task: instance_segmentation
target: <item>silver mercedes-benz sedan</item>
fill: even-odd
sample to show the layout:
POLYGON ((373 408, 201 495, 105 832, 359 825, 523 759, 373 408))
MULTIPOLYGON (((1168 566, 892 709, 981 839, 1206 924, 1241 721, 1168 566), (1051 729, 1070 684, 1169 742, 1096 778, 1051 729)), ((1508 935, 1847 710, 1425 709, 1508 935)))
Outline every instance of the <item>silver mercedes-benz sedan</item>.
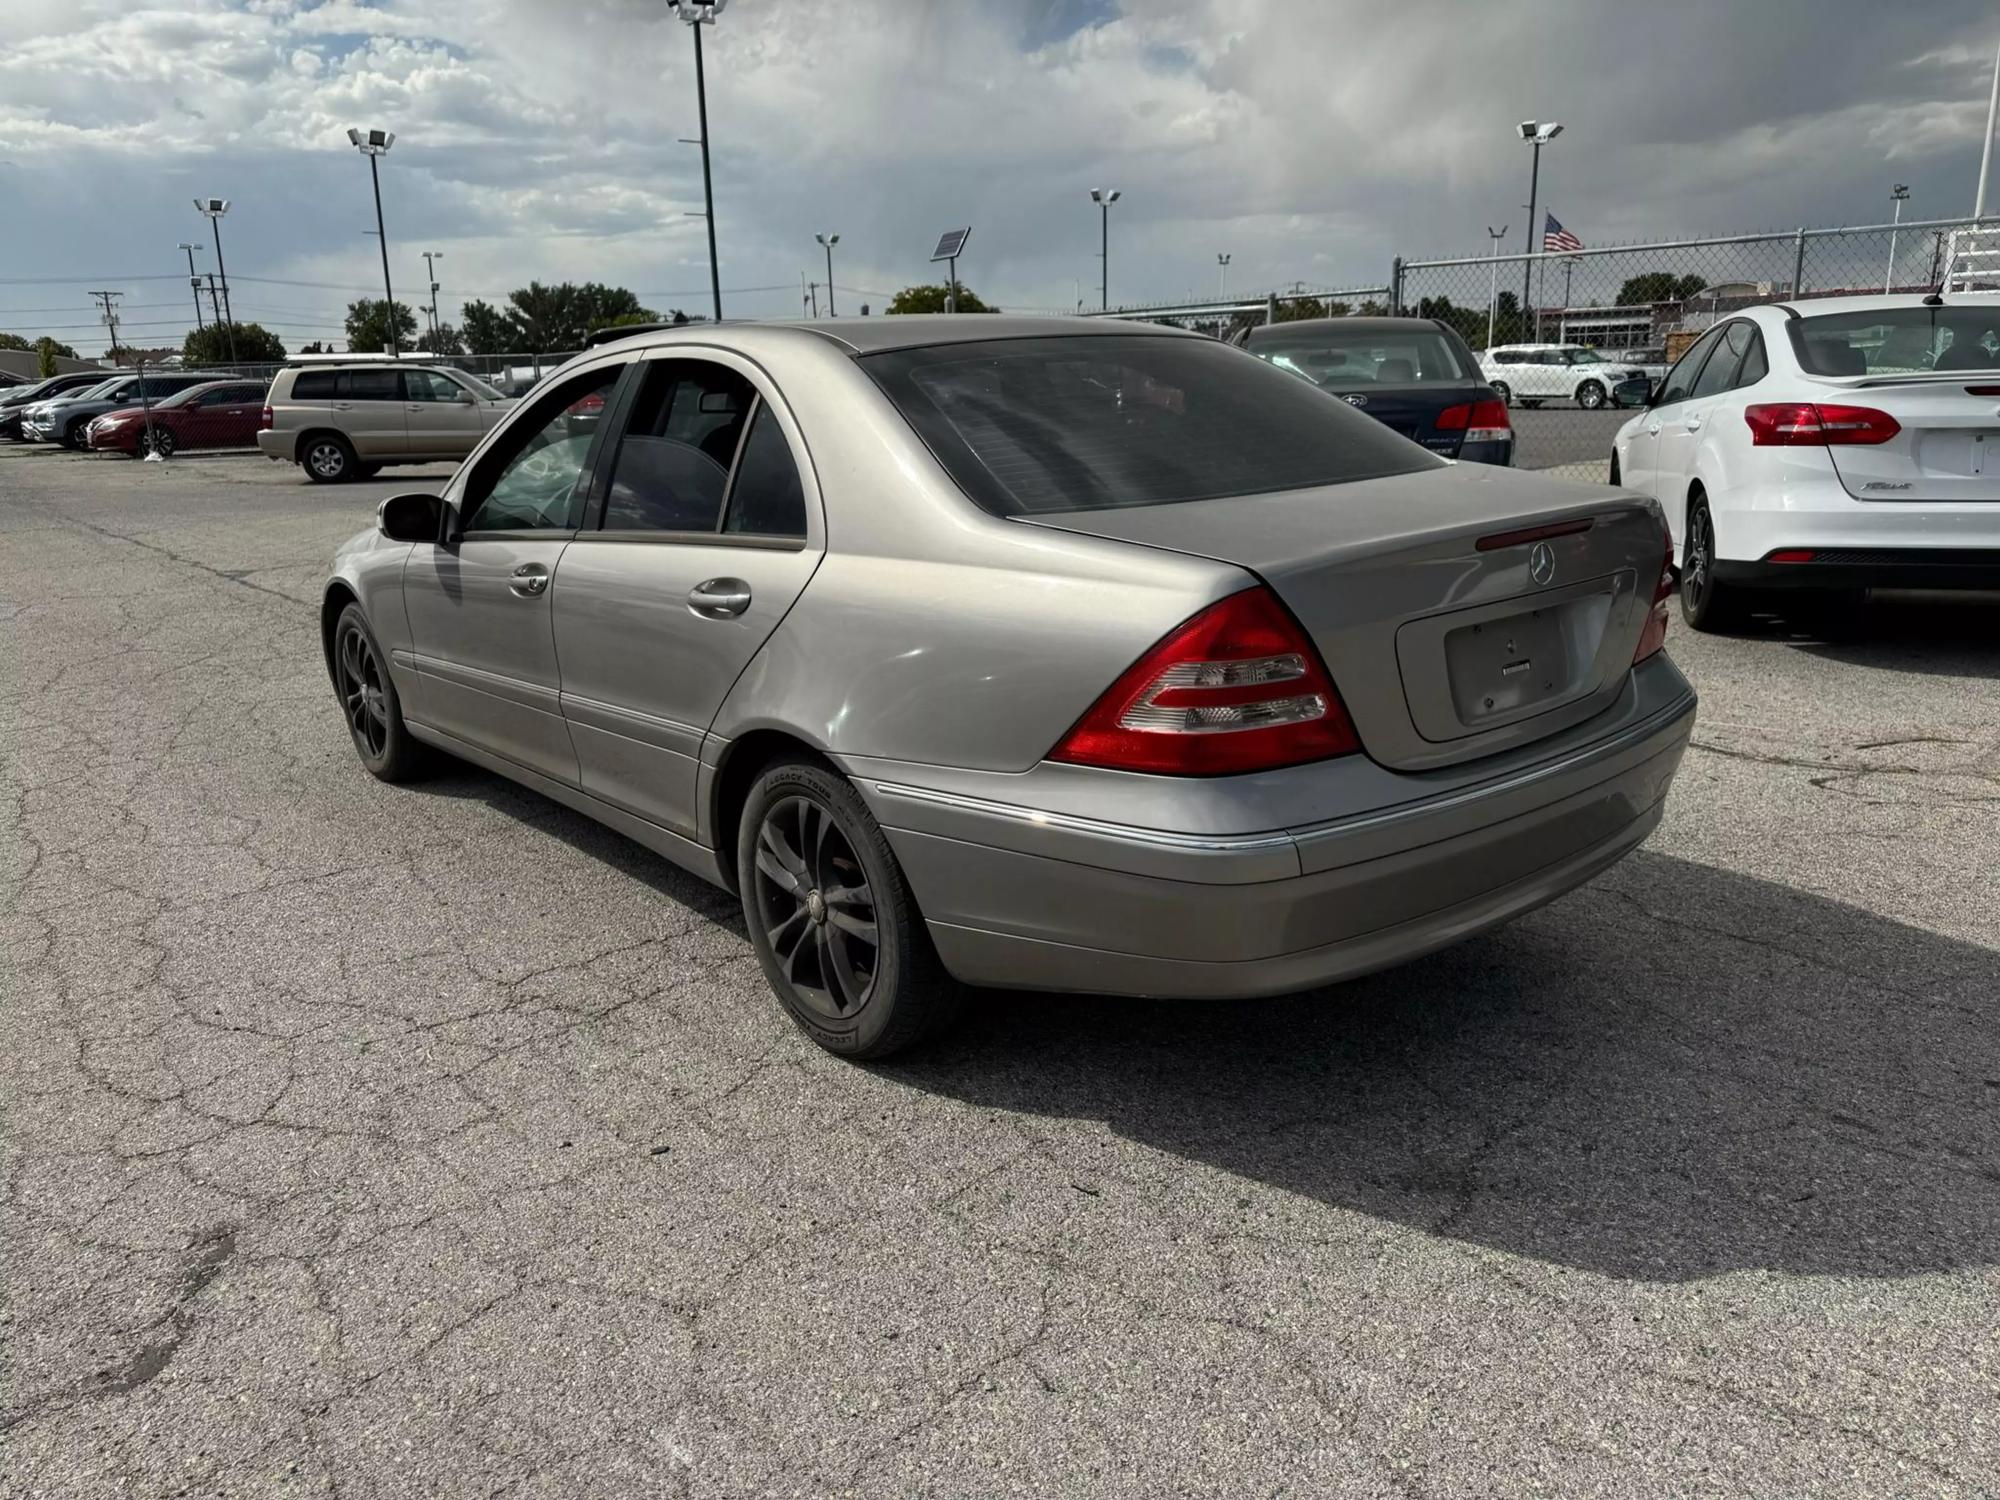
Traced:
POLYGON ((1505 468, 1453 465, 1285 371, 1198 334, 1075 320, 958 315, 646 330, 583 354, 530 395, 436 495, 399 495, 338 554, 321 611, 326 655, 358 754, 377 777, 405 780, 438 748, 575 807, 741 896, 755 950, 785 1010, 819 1043, 851 1057, 882 1057, 939 1026, 962 983, 1149 996, 1247 996, 1301 989, 1397 963, 1504 921, 1568 891, 1621 857, 1653 829, 1694 720, 1695 695, 1664 653, 1667 533, 1653 499, 1505 468))

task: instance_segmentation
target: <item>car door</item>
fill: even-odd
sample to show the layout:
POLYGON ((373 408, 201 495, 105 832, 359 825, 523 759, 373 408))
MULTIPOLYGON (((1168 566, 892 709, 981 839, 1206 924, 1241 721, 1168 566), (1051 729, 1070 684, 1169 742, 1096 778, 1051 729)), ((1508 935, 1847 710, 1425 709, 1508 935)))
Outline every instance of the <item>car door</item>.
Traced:
POLYGON ((489 425, 474 394, 439 371, 407 368, 403 374, 408 451, 412 458, 455 461, 469 455, 484 436, 489 425))
POLYGON ((691 839, 700 837, 697 790, 702 743, 726 695, 808 582, 824 551, 818 500, 803 439, 776 389, 745 362, 719 352, 675 353, 648 360, 615 424, 618 438, 591 520, 566 553, 553 615, 565 713, 572 728, 585 791, 691 839))
POLYGON ((1755 332, 1754 325, 1739 319, 1720 324, 1705 340, 1710 350, 1676 410, 1662 421, 1655 450, 1656 494, 1667 514, 1677 548, 1683 536, 1689 486, 1695 471, 1695 461, 1708 421, 1718 401, 1730 388, 1737 370, 1755 332))
POLYGON ((1660 477, 1660 441, 1670 424, 1680 423, 1684 406, 1694 382, 1721 332, 1720 328, 1710 330, 1685 351, 1669 371, 1644 416, 1638 422, 1621 459, 1621 483, 1662 500, 1678 539, 1678 518, 1660 477))
POLYGON ((361 461, 400 460, 408 455, 407 425, 403 397, 402 372, 393 368, 356 367, 340 372, 332 404, 334 426, 345 435, 361 461))
POLYGON ((253 441, 260 408, 249 406, 250 394, 259 388, 242 385, 228 385, 201 392, 179 411, 174 423, 176 439, 183 448, 210 448, 247 445, 253 441))
POLYGON ((447 535, 437 543, 414 545, 405 566, 403 592, 417 684, 406 710, 415 721, 565 784, 578 783, 577 758, 562 712, 551 608, 561 562, 580 518, 593 456, 593 433, 577 433, 567 421, 567 405, 590 394, 609 393, 630 359, 607 360, 568 377, 522 411, 447 490, 447 535))

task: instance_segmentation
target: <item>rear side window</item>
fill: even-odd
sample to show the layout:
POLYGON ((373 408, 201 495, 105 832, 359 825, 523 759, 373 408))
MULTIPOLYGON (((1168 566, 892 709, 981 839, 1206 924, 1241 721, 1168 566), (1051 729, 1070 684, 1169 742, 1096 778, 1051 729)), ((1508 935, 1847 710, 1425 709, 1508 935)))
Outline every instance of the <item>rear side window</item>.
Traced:
POLYGON ((733 534, 802 538, 806 535, 805 504, 801 478, 782 428, 767 404, 759 403, 745 438, 731 489, 723 531, 733 534))
POLYGON ((1698 376, 1690 392, 1691 398, 1700 398, 1718 394, 1731 388, 1742 359, 1754 335, 1754 328, 1747 322, 1735 321, 1723 325, 1720 340, 1710 358, 1698 376))
POLYGON ((335 393, 339 372, 328 370, 307 370, 296 375, 290 392, 292 399, 305 400, 331 400, 335 393))
POLYGON ((1686 399, 1696 378, 1721 335, 1721 329, 1712 329, 1687 350, 1673 367, 1663 383, 1654 405, 1665 405, 1686 399))
POLYGON ((648 363, 612 468, 603 524, 606 530, 712 532, 719 528, 731 469, 755 393, 745 379, 724 367, 700 361, 658 359, 648 363))
POLYGON ((337 394, 342 400, 398 401, 402 399, 401 372, 393 369, 356 369, 342 373, 337 394))
POLYGON ((1300 489, 1436 468, 1444 463, 1344 402, 1253 356, 1210 340, 1146 335, 1080 335, 939 345, 867 356, 859 361, 918 432, 959 486, 984 509, 1001 516, 1117 508, 1300 489))
POLYGON ((1762 380, 1768 373, 1768 362, 1761 333, 1753 328, 1750 337, 1750 346, 1745 352, 1742 361, 1732 385, 1732 389, 1741 388, 1752 385, 1762 380))

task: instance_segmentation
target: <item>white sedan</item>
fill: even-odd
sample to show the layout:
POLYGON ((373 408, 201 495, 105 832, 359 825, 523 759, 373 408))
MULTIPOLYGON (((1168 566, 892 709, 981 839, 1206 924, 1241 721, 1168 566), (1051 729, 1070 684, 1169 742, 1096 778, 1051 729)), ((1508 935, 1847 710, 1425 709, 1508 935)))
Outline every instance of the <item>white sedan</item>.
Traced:
POLYGON ((1946 298, 1905 295, 1822 299, 1747 308, 1717 324, 1684 354, 1661 383, 1650 406, 1623 425, 1614 443, 1610 481, 1657 497, 1666 512, 1681 576, 1682 614, 1695 629, 1721 629, 1741 620, 1761 591, 1778 588, 2000 588, 2000 297, 1974 294, 1946 298))

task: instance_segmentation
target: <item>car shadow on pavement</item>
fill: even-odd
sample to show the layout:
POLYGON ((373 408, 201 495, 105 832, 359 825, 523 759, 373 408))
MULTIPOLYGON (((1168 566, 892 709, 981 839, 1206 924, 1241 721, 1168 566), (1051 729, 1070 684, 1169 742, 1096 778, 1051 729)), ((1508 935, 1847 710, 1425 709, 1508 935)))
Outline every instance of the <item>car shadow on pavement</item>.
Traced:
POLYGON ((1578 893, 1507 928, 1399 969, 1305 996, 1250 1003, 1142 1002, 1012 993, 979 996, 959 1033, 892 1072, 909 1084, 993 1110, 1105 1122, 1119 1137, 1316 1200, 1457 1240, 1618 1278, 1673 1282, 1734 1270, 1883 1277, 2000 1263, 2000 955, 1780 885, 1644 851, 1578 893))
POLYGON ((1938 593, 1878 593, 1861 606, 1817 606, 1809 594, 1790 601, 1778 596, 1740 632, 1746 637, 1777 639, 1805 653, 1842 664, 1938 676, 1958 676, 1992 680, 2000 677, 2000 593, 1936 594, 1938 593))

